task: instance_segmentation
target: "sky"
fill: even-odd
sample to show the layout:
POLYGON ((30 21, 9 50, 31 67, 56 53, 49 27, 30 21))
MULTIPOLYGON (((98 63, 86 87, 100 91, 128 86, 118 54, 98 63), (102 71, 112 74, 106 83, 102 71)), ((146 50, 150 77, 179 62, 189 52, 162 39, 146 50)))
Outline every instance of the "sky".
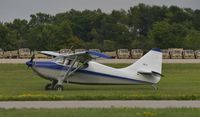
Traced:
POLYGON ((178 6, 182 8, 185 8, 200 9, 200 0, 0 0, 0 21, 3 22, 10 22, 17 18, 29 20, 31 14, 35 14, 39 12, 46 13, 53 15, 57 13, 65 12, 71 9, 82 10, 88 9, 90 10, 94 10, 100 8, 103 12, 110 13, 113 9, 118 10, 123 9, 127 10, 128 9, 132 6, 136 6, 140 3, 144 3, 150 5, 156 5, 163 6, 161 5, 169 6, 174 5, 178 6))

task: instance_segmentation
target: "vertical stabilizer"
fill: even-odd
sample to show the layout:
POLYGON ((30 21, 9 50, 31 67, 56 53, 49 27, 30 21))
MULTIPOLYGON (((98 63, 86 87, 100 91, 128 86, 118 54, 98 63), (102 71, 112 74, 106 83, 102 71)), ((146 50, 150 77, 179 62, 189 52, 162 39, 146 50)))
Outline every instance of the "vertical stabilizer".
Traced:
POLYGON ((138 72, 141 73, 154 73, 161 74, 162 72, 162 53, 160 49, 156 48, 155 48, 151 50, 138 60, 133 64, 125 68, 124 69, 124 70, 133 71, 133 70, 138 72))

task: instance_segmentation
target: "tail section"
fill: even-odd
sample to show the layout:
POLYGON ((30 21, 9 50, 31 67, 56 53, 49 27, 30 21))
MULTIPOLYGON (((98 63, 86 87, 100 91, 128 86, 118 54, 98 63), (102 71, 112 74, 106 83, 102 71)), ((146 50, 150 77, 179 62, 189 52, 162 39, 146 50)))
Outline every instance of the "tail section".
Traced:
POLYGON ((141 58, 138 60, 133 64, 125 68, 124 69, 124 70, 133 71, 133 70, 139 72, 137 73, 146 74, 153 74, 151 73, 160 74, 161 76, 162 70, 162 53, 160 49, 156 48, 155 48, 151 50, 141 58))

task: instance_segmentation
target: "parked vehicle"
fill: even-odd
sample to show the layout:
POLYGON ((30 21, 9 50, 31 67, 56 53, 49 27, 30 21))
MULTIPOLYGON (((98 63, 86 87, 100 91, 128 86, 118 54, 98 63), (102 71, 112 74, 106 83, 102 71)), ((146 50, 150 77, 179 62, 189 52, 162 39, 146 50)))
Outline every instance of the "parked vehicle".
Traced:
POLYGON ((3 57, 6 58, 11 58, 11 51, 4 51, 3 57))
POLYGON ((31 56, 31 52, 29 48, 22 48, 18 50, 19 56, 19 58, 30 58, 31 56))
POLYGON ((200 59, 200 50, 196 50, 195 53, 195 57, 196 59, 200 59))
POLYGON ((11 52, 11 58, 18 58, 19 57, 18 54, 18 50, 14 50, 12 51, 11 52))
POLYGON ((170 59, 170 53, 168 49, 162 49, 163 57, 163 59, 170 59))
POLYGON ((131 58, 134 59, 138 59, 142 57, 143 55, 143 50, 141 49, 131 49, 131 58))
POLYGON ((194 59, 195 57, 194 51, 189 49, 190 50, 183 50, 183 58, 186 59, 194 59))
POLYGON ((130 51, 127 49, 118 49, 117 52, 117 58, 120 59, 129 59, 130 57, 130 51))
POLYGON ((18 58, 18 51, 16 50, 12 50, 14 51, 5 51, 3 56, 5 57, 3 58, 18 58))
POLYGON ((118 57, 117 56, 116 51, 109 51, 105 52, 102 52, 105 54, 109 56, 114 59, 118 57))
POLYGON ((0 58, 1 58, 5 57, 3 56, 4 52, 2 48, 0 48, 0 58))
POLYGON ((40 51, 34 51, 35 57, 35 58, 40 59, 47 59, 52 58, 48 56, 40 53, 40 51))
POLYGON ((173 59, 182 59, 182 53, 183 49, 181 48, 170 48, 169 50, 170 54, 170 58, 173 59))

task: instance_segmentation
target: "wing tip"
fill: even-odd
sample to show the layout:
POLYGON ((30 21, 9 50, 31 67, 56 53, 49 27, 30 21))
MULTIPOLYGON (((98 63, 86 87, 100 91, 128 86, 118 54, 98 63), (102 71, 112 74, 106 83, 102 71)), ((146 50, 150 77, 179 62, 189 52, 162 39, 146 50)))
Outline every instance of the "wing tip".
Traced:
POLYGON ((161 52, 162 52, 160 48, 155 48, 151 49, 152 51, 161 52))

